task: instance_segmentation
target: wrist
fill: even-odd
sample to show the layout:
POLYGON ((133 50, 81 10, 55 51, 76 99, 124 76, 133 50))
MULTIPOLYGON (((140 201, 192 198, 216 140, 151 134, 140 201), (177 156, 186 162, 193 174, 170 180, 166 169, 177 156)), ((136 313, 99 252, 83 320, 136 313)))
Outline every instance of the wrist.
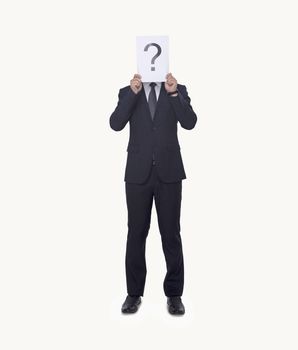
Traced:
POLYGON ((137 89, 130 88, 132 92, 136 95, 138 94, 140 90, 135 90, 137 89))
POLYGON ((173 97, 174 97, 178 95, 178 91, 176 88, 176 90, 171 92, 167 92, 167 95, 173 97))

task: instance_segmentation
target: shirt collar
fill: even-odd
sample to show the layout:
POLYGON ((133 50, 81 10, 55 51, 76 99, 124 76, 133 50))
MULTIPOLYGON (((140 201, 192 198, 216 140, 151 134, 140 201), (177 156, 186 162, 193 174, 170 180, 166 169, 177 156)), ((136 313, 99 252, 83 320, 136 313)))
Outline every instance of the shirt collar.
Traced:
MULTIPOLYGON (((161 87, 162 82, 155 82, 157 86, 157 87, 161 87)), ((150 86, 148 85, 152 82, 144 82, 143 84, 147 86, 150 86)))

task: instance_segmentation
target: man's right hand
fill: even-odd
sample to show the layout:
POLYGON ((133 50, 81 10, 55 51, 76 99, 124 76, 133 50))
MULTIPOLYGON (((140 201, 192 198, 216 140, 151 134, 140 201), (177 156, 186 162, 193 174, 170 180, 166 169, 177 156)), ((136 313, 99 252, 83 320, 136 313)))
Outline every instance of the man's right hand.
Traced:
POLYGON ((130 86, 132 90, 135 94, 137 94, 141 91, 142 87, 141 75, 137 74, 135 74, 133 78, 130 82, 130 86))

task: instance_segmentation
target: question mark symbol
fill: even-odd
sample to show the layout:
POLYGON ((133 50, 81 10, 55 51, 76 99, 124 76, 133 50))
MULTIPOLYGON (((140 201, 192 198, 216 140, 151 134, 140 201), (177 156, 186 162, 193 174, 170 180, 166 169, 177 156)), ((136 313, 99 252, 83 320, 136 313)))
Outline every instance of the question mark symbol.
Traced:
MULTIPOLYGON (((158 44, 154 43, 150 43, 145 46, 144 51, 148 51, 149 47, 153 46, 157 48, 157 53, 153 56, 151 60, 151 64, 154 65, 155 64, 155 60, 161 55, 162 50, 160 46, 158 44)), ((155 71, 155 67, 153 66, 151 67, 151 71, 155 71)))

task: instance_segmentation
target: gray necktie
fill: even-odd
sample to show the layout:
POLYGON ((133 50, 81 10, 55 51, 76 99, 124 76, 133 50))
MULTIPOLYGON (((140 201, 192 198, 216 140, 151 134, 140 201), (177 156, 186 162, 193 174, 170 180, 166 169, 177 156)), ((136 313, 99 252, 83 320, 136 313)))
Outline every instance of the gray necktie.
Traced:
POLYGON ((157 99, 156 94, 155 87, 157 84, 153 82, 149 84, 151 88, 148 99, 149 108, 151 115, 153 121, 154 118, 155 111, 156 109, 157 99))

